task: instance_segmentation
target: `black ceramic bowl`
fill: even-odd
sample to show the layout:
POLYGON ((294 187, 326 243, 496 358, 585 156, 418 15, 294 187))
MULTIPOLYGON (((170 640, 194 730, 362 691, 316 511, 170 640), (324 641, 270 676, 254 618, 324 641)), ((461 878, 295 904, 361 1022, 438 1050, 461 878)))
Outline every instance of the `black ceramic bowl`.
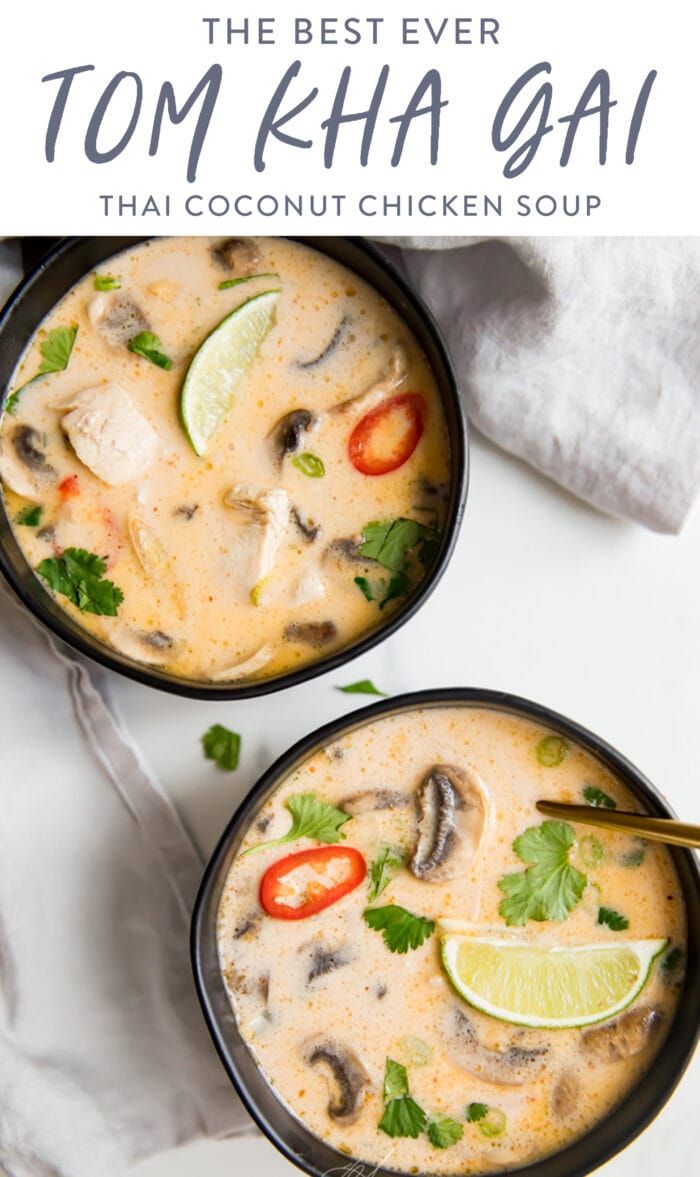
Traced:
MULTIPOLYGON (((176 694, 203 699, 238 699, 262 695, 300 683, 336 668, 371 649, 393 633, 416 612, 432 592, 448 564, 457 537, 465 505, 468 477, 468 456, 466 428, 453 368, 438 328, 430 312, 387 257, 361 237, 294 238, 347 266, 377 290, 405 321, 419 343, 434 374, 444 410, 451 453, 451 476, 445 525, 433 565, 413 591, 384 622, 339 651, 287 673, 247 683, 222 684, 178 677, 131 660, 92 636, 63 611, 28 567, 4 510, 0 505, 0 571, 26 606, 54 633, 80 652, 102 664, 141 683, 176 694)), ((109 258, 147 238, 90 237, 64 239, 49 251, 17 290, 0 314, 0 406, 4 401, 12 374, 32 334, 57 301, 83 276, 109 258)))
MULTIPOLYGON (((191 945, 195 981, 204 1015, 218 1053, 242 1101, 264 1134, 288 1159, 313 1177, 322 1177, 330 1172, 351 1173, 359 1177, 390 1177, 391 1171, 354 1161, 313 1135, 274 1094, 239 1032, 218 967, 216 924, 218 906, 229 868, 244 834, 260 809, 282 780, 316 751, 342 735, 379 718, 419 708, 463 705, 508 712, 534 721, 578 744, 609 768, 638 799, 652 816, 673 817, 672 811, 650 782, 627 760, 597 736, 546 707, 500 692, 475 689, 443 689, 403 695, 359 710, 320 729, 291 747, 260 779, 235 814, 224 833, 205 872, 193 915, 191 945)), ((653 1065, 621 1103, 591 1131, 555 1155, 509 1172, 535 1177, 582 1177, 615 1155, 645 1129, 667 1101, 690 1060, 700 1032, 700 875, 695 857, 690 851, 671 849, 687 909, 688 935, 687 971, 676 1017, 653 1065)))

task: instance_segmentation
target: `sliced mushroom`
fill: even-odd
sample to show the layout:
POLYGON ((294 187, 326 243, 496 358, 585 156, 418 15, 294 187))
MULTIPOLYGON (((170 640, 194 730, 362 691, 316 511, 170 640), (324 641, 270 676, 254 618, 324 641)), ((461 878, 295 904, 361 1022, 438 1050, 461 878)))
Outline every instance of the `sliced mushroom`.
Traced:
MULTIPOLYGON (((233 940, 239 940, 245 937, 252 937, 259 930, 262 920, 262 913, 259 909, 255 909, 243 917, 234 929, 233 936, 233 940)), ((265 1000, 267 1000, 267 990, 269 987, 269 978, 266 978, 265 991, 265 1000)))
POLYGON ((49 483, 57 478, 56 470, 47 462, 42 442, 42 435, 29 425, 17 425, 0 443, 0 479, 15 493, 24 497, 30 498, 49 483))
POLYGON ((78 459, 99 479, 111 486, 116 486, 142 478, 154 461, 160 448, 159 435, 137 408, 124 388, 116 382, 109 382, 103 385, 87 388, 58 403, 55 407, 68 410, 60 422, 78 459))
POLYGON ((319 418, 308 409, 297 409, 289 412, 280 419, 270 432, 268 436, 273 448, 274 457, 278 467, 282 462, 285 456, 299 452, 304 441, 304 436, 311 433, 318 426, 319 418))
POLYGON ((312 1067, 323 1066, 329 1085, 330 1098, 327 1108, 328 1115, 334 1120, 340 1120, 347 1124, 354 1122, 359 1116, 365 1092, 369 1084, 369 1076, 355 1053, 348 1047, 329 1037, 320 1037, 307 1042, 303 1049, 304 1058, 312 1067))
POLYGON ((274 651, 272 645, 264 645, 247 658, 232 666, 220 671, 211 674, 211 681, 218 682, 224 682, 235 681, 250 676, 264 667, 272 658, 274 651))
POLYGON ((474 771, 449 765, 437 765, 432 767, 417 790, 416 801, 418 836, 416 847, 409 866, 416 877, 429 882, 439 882, 460 877, 466 873, 476 856, 483 840, 488 818, 488 799, 484 785, 474 771))
POLYGON ((297 368, 304 370, 316 367, 324 362, 333 353, 343 340, 351 323, 351 318, 346 313, 341 319, 332 336, 327 344, 319 354, 307 361, 297 361, 297 368))
POLYGON ((292 521, 300 534, 308 544, 313 543, 318 537, 321 530, 320 525, 314 524, 311 520, 304 518, 299 510, 296 506, 292 506, 290 512, 292 521))
POLYGON ((199 504, 184 504, 174 509, 173 513, 175 517, 180 517, 188 521, 192 519, 199 509, 199 504))
POLYGON ((615 1020, 583 1032, 581 1042, 582 1050, 602 1062, 614 1062, 632 1057, 645 1049, 658 1032, 662 1023, 663 1017, 660 1011, 650 1006, 641 1006, 621 1015, 615 1020))
POLYGON ((333 621, 327 620, 322 622, 294 622, 287 625, 284 631, 284 637, 288 640, 308 645, 315 649, 321 648, 334 641, 338 633, 337 627, 333 621))
POLYGON ((138 631, 124 624, 116 627, 110 634, 109 641, 117 650, 136 661, 148 664, 157 665, 164 663, 174 653, 176 646, 175 640, 161 631, 138 631))
POLYGON ((344 414, 351 413, 363 414, 367 412, 385 398, 396 393, 404 383, 407 377, 407 358, 402 348, 398 347, 393 352, 388 368, 381 378, 363 392, 332 407, 330 411, 335 414, 344 414))
POLYGON ((98 293, 88 304, 88 317, 95 328, 110 346, 116 348, 125 346, 141 332, 150 330, 150 325, 141 308, 128 293, 121 291, 98 293))
POLYGON ((306 975, 306 984, 310 985, 319 978, 323 977, 349 964, 352 956, 345 945, 332 949, 317 943, 304 945, 298 951, 308 953, 308 969, 306 975))
POLYGON ((345 798, 339 802, 339 807, 344 811, 352 815, 357 816, 374 811, 391 810, 408 806, 411 802, 410 794, 386 788, 375 788, 359 791, 345 798))
POLYGON ((562 1119, 567 1119, 573 1114, 577 1107, 581 1091, 581 1083, 577 1074, 571 1070, 566 1070, 558 1076, 552 1092, 552 1110, 555 1117, 562 1119))
POLYGON ((213 247, 211 252, 214 259, 220 266, 238 276, 247 276, 253 273, 260 262, 260 253, 254 239, 232 238, 224 241, 213 247))
POLYGON ((523 1045, 517 1036, 503 1049, 491 1049, 481 1042, 474 1023, 461 1009, 454 1009, 446 1016, 444 1027, 448 1042, 448 1049, 455 1062, 471 1074, 486 1082, 501 1086, 521 1086, 530 1080, 542 1070, 548 1050, 546 1046, 523 1045))

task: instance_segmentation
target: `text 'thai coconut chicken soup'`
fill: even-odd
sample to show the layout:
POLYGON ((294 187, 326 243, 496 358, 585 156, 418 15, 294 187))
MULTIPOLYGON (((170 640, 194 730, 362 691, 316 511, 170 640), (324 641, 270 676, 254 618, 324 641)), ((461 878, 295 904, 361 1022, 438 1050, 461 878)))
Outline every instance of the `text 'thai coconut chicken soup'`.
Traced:
POLYGON ((85 629, 137 662, 154 664, 175 675, 222 682, 278 675, 340 649, 377 626, 420 581, 432 559, 443 522, 450 458, 442 409, 434 378, 410 330, 375 290, 339 263, 306 246, 283 239, 152 239, 117 256, 83 279, 63 298, 36 332, 13 379, 0 430, 0 467, 5 505, 24 555, 46 588, 85 629))
POLYGON ((627 836, 540 818, 535 806, 539 797, 640 811, 635 797, 590 754, 521 717, 471 706, 444 706, 414 710, 369 722, 308 758, 267 800, 243 838, 222 893, 217 929, 220 966, 240 1031, 274 1092, 313 1133, 352 1158, 409 1173, 482 1173, 520 1166, 561 1149, 588 1131, 625 1097, 649 1067, 674 1017, 683 971, 686 932, 683 897, 667 849, 627 836))

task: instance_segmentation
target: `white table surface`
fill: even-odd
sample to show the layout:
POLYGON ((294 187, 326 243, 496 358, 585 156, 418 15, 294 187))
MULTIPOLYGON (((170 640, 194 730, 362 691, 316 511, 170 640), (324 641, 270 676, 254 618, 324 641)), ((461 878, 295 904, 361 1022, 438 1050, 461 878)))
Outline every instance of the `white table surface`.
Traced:
MULTIPOLYGON (((583 723, 618 747, 655 782, 687 820, 700 821, 700 626, 698 618, 700 575, 700 509, 680 538, 661 537, 598 514, 486 442, 473 437, 471 490, 462 534, 448 572, 428 604, 392 639, 345 669, 284 694, 234 705, 178 700, 115 678, 115 689, 126 720, 204 854, 210 851, 240 797, 266 766, 294 740, 321 724, 369 700, 339 694, 332 686, 370 676, 386 692, 452 685, 500 688, 546 703, 583 723), (243 734, 242 765, 236 774, 226 775, 203 761, 198 737, 214 721, 233 727, 243 734)), ((696 1059, 664 1112, 643 1136, 605 1167, 606 1177, 634 1177, 643 1172, 675 1177, 696 1172, 700 1145, 700 1059, 696 1059)), ((133 1177, 222 1177, 255 1170, 257 1177, 290 1177, 295 1170, 264 1139, 198 1142, 138 1165, 133 1177)))

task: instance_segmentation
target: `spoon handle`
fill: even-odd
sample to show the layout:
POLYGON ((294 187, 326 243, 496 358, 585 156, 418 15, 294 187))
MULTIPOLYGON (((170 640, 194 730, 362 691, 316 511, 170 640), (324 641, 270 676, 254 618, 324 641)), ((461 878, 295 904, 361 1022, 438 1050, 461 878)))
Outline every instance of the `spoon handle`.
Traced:
POLYGON ((615 831, 622 831, 648 840, 693 848, 700 848, 700 826, 671 819, 654 817, 621 811, 543 800, 539 800, 536 809, 548 816, 561 818, 615 831))

